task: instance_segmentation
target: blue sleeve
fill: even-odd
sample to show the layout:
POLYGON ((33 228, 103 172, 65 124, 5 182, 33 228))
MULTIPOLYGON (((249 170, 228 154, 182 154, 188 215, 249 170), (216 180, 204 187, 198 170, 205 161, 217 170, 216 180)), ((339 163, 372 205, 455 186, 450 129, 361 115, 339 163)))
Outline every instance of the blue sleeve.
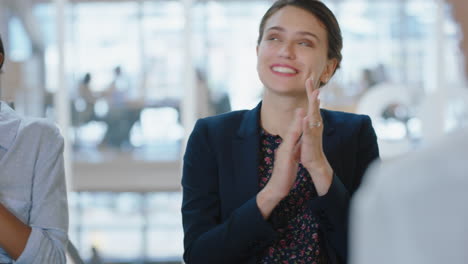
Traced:
POLYGON ((19 264, 37 264, 41 263, 56 264, 66 263, 65 251, 66 252, 68 221, 68 210, 63 158, 63 139, 55 126, 47 125, 40 128, 40 135, 41 141, 38 158, 35 165, 32 196, 32 207, 28 224, 32 229, 24 251, 14 263, 19 264))
MULTIPOLYGON (((345 186, 338 176, 334 175, 329 191, 325 195, 311 201, 309 207, 315 212, 319 214, 320 218, 321 229, 325 236, 327 244, 331 245, 334 249, 336 255, 343 263, 347 258, 348 224, 349 205, 351 197, 358 187, 366 170, 373 161, 379 158, 379 153, 376 134, 372 126, 371 120, 368 116, 364 116, 360 125, 357 136, 358 143, 356 152, 356 163, 354 172, 349 172, 350 177, 353 177, 352 181, 356 186, 345 186)), ((349 175, 339 175, 345 178, 349 175)))
POLYGON ((196 125, 188 141, 184 160, 182 181, 183 193, 182 211, 184 234, 184 259, 186 263, 193 264, 201 263, 205 264, 212 263, 238 263, 253 257, 260 250, 264 249, 267 243, 275 237, 276 233, 268 222, 264 220, 258 208, 255 196, 233 211, 228 218, 222 221, 220 212, 221 204, 218 186, 217 160, 210 144, 207 130, 204 120, 199 120, 196 125))

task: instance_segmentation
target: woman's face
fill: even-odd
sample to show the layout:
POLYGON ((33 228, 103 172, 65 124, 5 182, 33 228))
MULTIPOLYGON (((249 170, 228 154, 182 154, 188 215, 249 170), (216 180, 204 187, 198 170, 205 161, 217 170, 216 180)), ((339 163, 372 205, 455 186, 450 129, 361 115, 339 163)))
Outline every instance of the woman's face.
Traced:
POLYGON ((305 93, 305 82, 310 76, 314 76, 314 79, 317 84, 321 81, 326 82, 330 79, 336 67, 336 59, 327 59, 327 51, 328 43, 326 30, 322 23, 312 14, 300 8, 292 6, 287 6, 280 9, 269 18, 265 24, 263 35, 260 43, 257 47, 257 69, 260 79, 267 89, 278 94, 289 95, 296 95, 305 93))

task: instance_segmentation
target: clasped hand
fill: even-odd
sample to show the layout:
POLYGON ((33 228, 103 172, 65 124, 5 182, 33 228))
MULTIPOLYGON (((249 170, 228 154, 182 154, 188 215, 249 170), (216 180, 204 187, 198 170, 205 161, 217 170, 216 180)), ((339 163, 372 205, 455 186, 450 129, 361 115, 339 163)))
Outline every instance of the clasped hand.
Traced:
POLYGON ((326 194, 332 182, 333 175, 333 171, 323 151, 322 141, 323 129, 322 118, 320 112, 320 102, 318 98, 319 94, 318 83, 317 84, 312 77, 307 79, 306 84, 306 89, 308 100, 308 104, 307 115, 301 107, 295 111, 294 118, 286 135, 276 153, 272 176, 266 187, 273 189, 278 194, 283 198, 288 195, 296 179, 299 163, 301 163, 309 172, 319 197, 326 194))

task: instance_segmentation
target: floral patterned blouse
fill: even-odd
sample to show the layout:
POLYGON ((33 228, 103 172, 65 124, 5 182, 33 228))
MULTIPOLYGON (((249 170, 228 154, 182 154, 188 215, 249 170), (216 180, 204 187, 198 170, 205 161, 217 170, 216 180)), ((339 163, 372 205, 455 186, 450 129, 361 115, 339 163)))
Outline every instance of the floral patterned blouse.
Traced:
MULTIPOLYGON (((305 168, 300 163, 299 166, 296 181, 288 196, 279 203, 272 213, 269 220, 273 227, 278 233, 278 238, 263 252, 259 256, 257 263, 262 264, 270 263, 293 264, 307 263, 310 264, 322 264, 327 263, 328 258, 321 242, 322 238, 319 234, 319 221, 318 217, 308 210, 307 201, 317 196, 316 191, 310 176, 305 168)), ((259 173, 260 173, 259 182, 260 189, 264 188, 272 174, 274 159, 274 153, 283 140, 279 136, 270 134, 262 129, 261 134, 259 173)))

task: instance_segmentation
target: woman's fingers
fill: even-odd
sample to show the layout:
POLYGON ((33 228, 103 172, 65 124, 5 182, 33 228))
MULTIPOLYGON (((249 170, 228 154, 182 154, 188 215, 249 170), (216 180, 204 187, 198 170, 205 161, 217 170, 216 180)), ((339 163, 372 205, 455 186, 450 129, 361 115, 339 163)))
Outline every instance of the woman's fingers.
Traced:
POLYGON ((293 154, 293 160, 297 162, 298 163, 302 162, 301 161, 302 142, 302 137, 300 137, 297 142, 295 146, 294 145, 293 154))
POLYGON ((302 121, 302 127, 304 132, 304 136, 308 136, 312 134, 316 131, 319 131, 322 126, 322 119, 320 113, 320 100, 318 99, 319 93, 319 89, 314 86, 316 83, 312 75, 306 82, 306 89, 308 100, 308 110, 307 115, 302 121))
POLYGON ((312 76, 306 80, 306 91, 308 99, 308 106, 307 117, 308 115, 310 121, 312 122, 316 122, 321 121, 320 110, 320 101, 318 98, 320 90, 318 88, 317 84, 316 84, 313 76, 312 76))
POLYGON ((322 120, 320 112, 320 102, 318 98, 319 94, 319 89, 313 89, 313 85, 314 81, 312 77, 307 80, 306 85, 307 94, 308 100, 308 111, 307 116, 302 118, 301 123, 301 127, 303 131, 302 142, 302 150, 300 156, 302 165, 309 168, 319 163, 319 165, 323 155, 322 144, 322 139, 323 127, 322 120))
POLYGON ((283 143, 285 149, 288 153, 293 154, 297 143, 302 133, 302 119, 304 118, 305 114, 303 109, 299 108, 300 109, 296 109, 295 113, 294 118, 285 139, 283 143))
POLYGON ((275 193, 279 194, 281 197, 285 197, 289 192, 296 178, 300 147, 298 147, 302 131, 302 122, 301 122, 305 115, 305 111, 302 109, 296 109, 293 120, 289 126, 288 131, 283 140, 276 153, 274 167, 271 179, 268 183, 269 189, 273 189, 275 193))

